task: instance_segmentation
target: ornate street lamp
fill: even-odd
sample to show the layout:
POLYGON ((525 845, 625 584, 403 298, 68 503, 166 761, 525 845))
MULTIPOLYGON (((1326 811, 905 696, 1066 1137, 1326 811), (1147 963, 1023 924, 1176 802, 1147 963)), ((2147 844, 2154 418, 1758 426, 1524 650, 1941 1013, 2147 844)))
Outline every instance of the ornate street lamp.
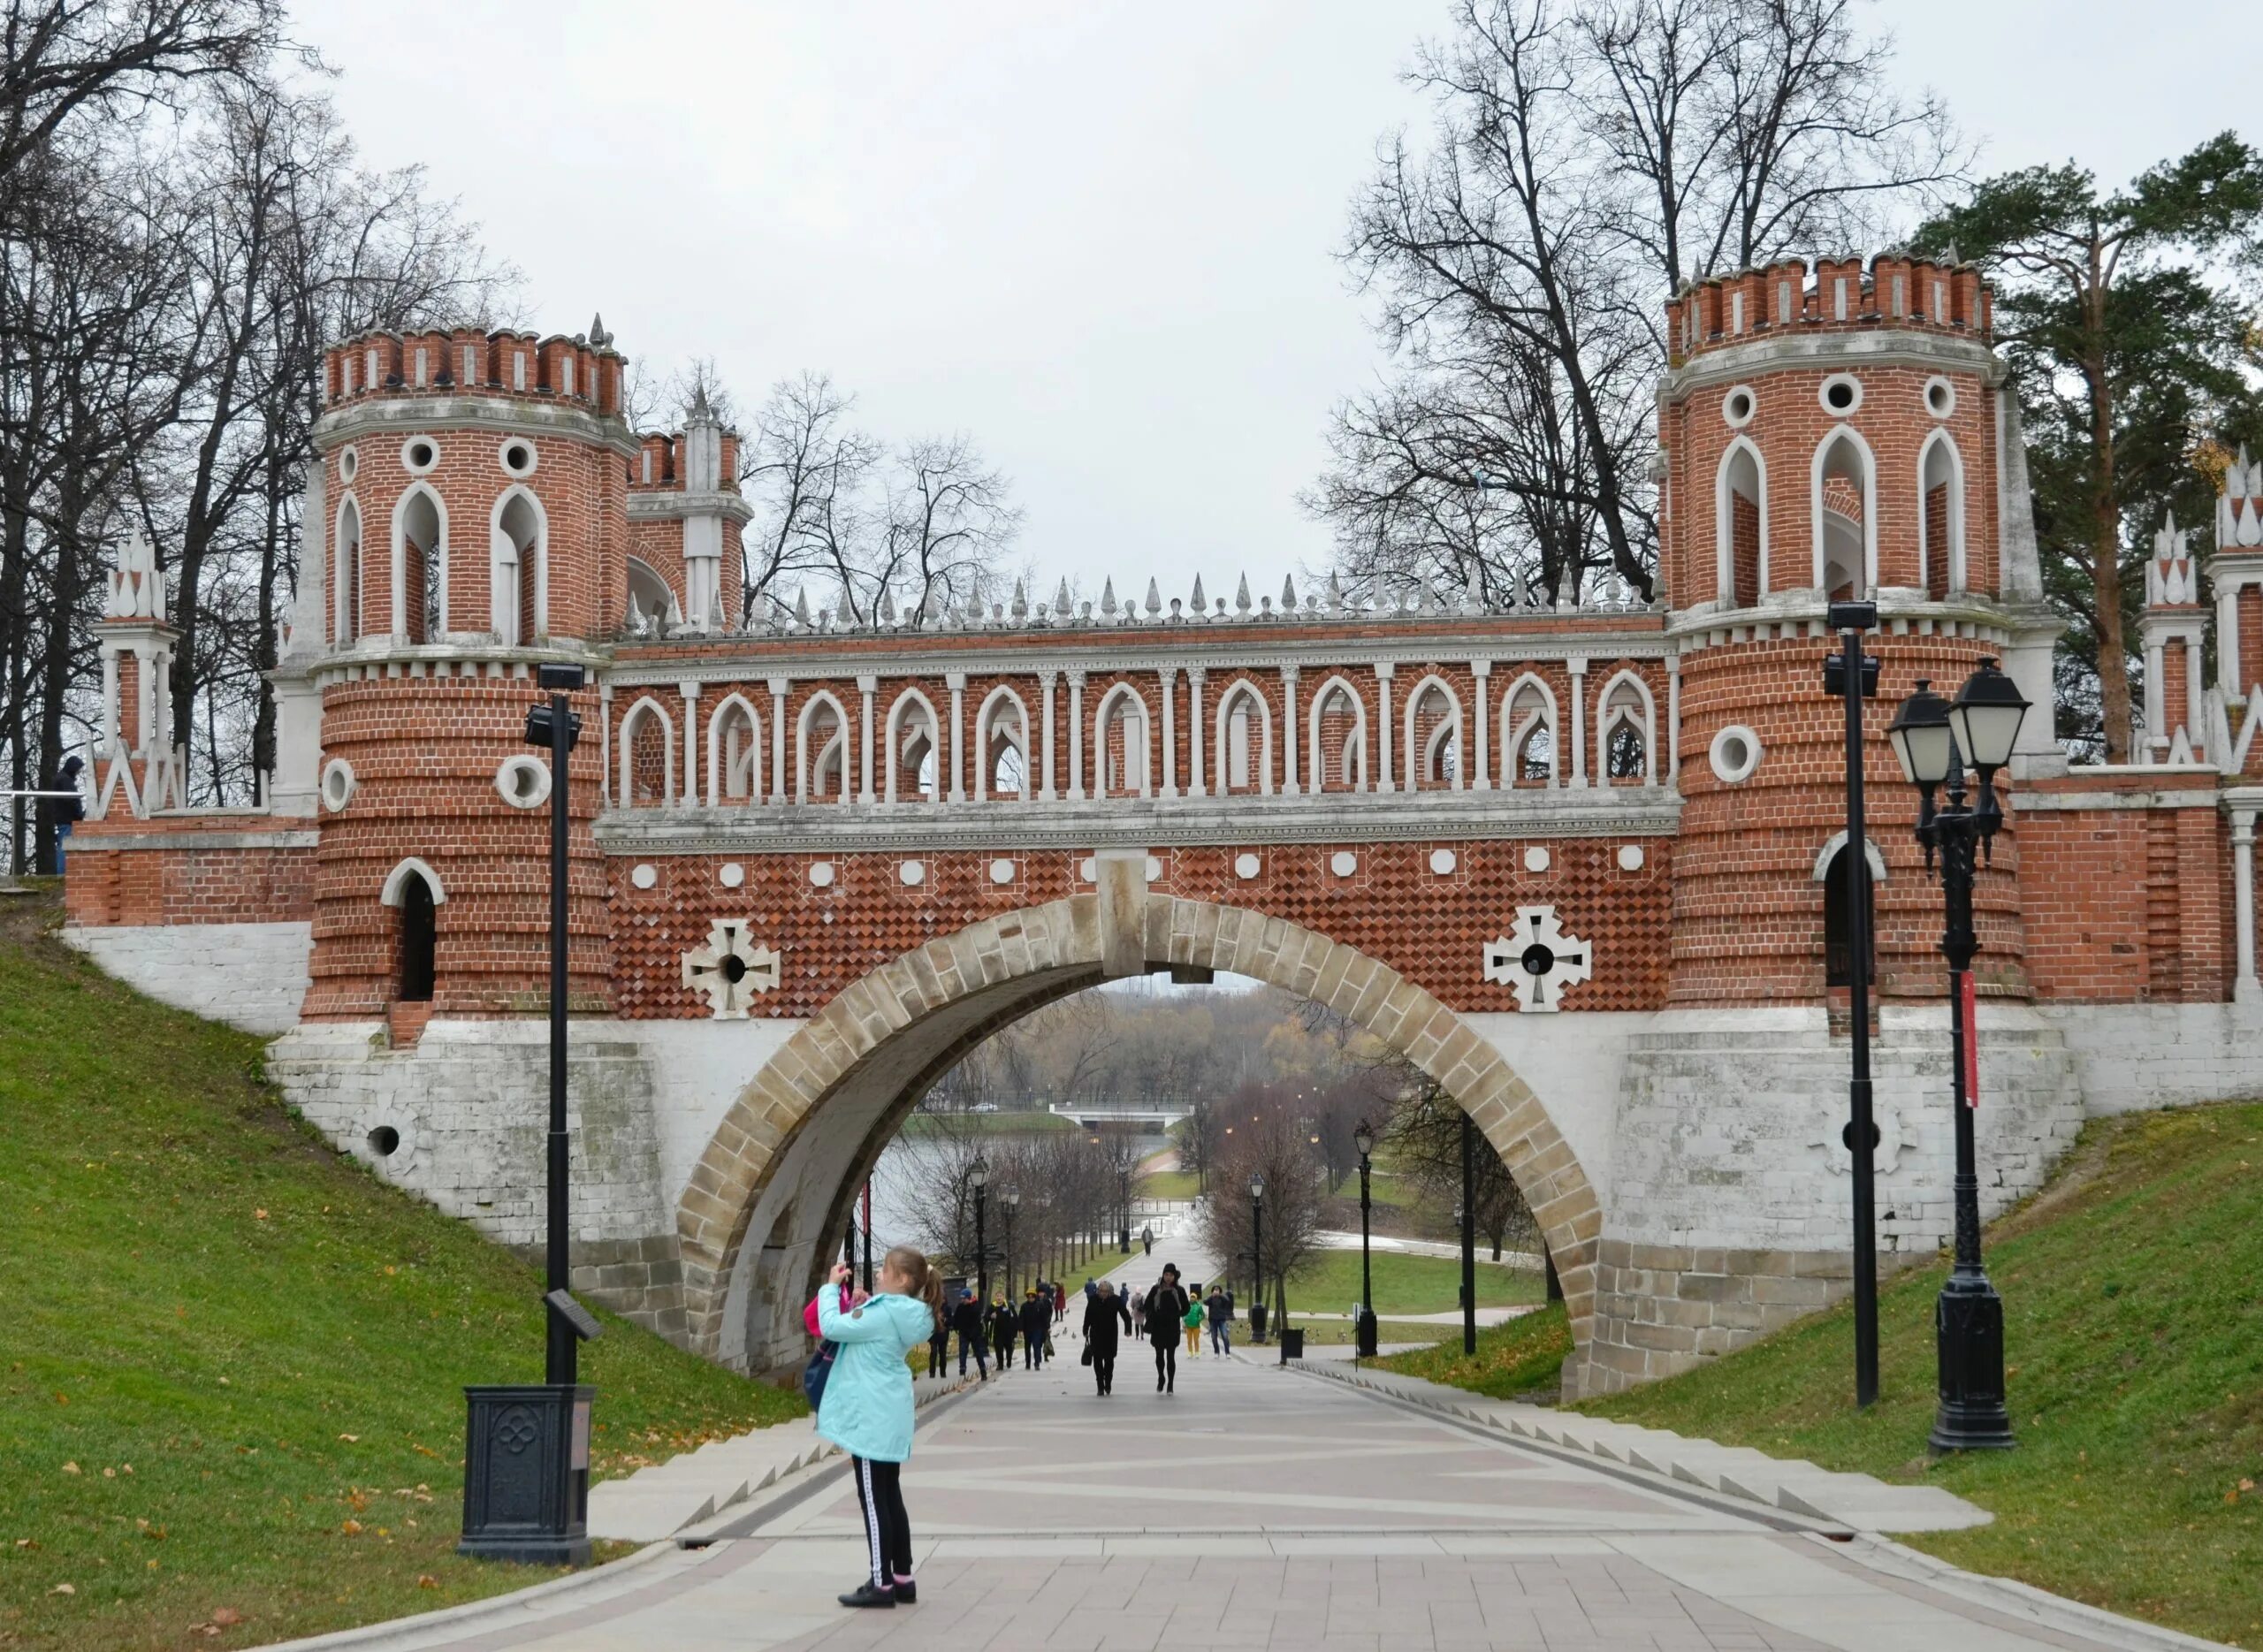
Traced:
POLYGON ((968 1169, 967 1179, 973 1191, 975 1201, 977 1268, 978 1280, 977 1300, 987 1306, 989 1299, 986 1226, 986 1189, 989 1173, 987 1159, 979 1154, 968 1169))
POLYGON ((1954 1267, 1937 1302, 1936 1324, 1939 1401, 1929 1444, 1936 1450, 2008 1448, 2015 1443, 2006 1404, 2002 1303, 1983 1268, 1973 1117, 1977 1098, 1977 1009, 1970 965, 1978 946, 1972 918, 1977 857, 1989 852, 2002 817, 1993 790, 1995 773, 2008 763, 2029 704, 1989 658, 1968 679, 1953 706, 1931 691, 1929 680, 1920 680, 1896 715, 1888 735, 1905 776, 1921 793, 1917 834, 1931 871, 1937 850, 1947 909, 1942 948, 1948 967, 1955 1153, 1954 1267), (1966 761, 1978 774, 1978 806, 1967 807, 1966 761), (1936 810, 1935 789, 1946 788, 1947 806, 1936 810))
POLYGON ((1361 1358, 1375 1358, 1378 1347, 1378 1320, 1371 1304, 1373 1299, 1370 1251, 1371 1153, 1376 1138, 1373 1128, 1363 1116, 1353 1130, 1353 1141, 1359 1155, 1360 1203, 1361 1220, 1362 1290, 1356 1337, 1357 1353, 1361 1358))
POLYGON ((1262 1245, 1262 1200, 1265 1189, 1265 1178, 1261 1171, 1253 1171, 1249 1177, 1248 1186, 1252 1202, 1253 1236, 1253 1269, 1255 1280, 1255 1295, 1251 1312, 1252 1342, 1263 1344, 1266 1319, 1265 1292, 1266 1286, 1262 1245))
POLYGON ((1459 1116, 1460 1199, 1454 1213, 1460 1243, 1460 1287, 1465 1356, 1474 1356, 1476 1351, 1475 1273, 1474 1219, 1474 1156, 1475 1128, 1471 1115, 1464 1110, 1459 1116))
POLYGON ((1014 1223, 1022 1195, 1017 1188, 1010 1187, 1002 1191, 1001 1200, 1004 1209, 1006 1232, 1003 1261, 1005 1278, 1005 1291, 1010 1301, 1013 1299, 1015 1288, 1014 1250, 1014 1223))

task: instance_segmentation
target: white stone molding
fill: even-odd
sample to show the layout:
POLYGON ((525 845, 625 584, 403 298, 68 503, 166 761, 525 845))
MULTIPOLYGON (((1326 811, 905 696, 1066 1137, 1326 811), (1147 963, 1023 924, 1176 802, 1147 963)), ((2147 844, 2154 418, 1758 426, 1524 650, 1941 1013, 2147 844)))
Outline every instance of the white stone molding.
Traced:
POLYGON ((999 857, 991 860, 988 868, 989 879, 994 885, 1002 886, 1011 884, 1015 879, 1017 870, 1017 863, 1011 858, 999 857))
POLYGON ((1567 662, 1570 701, 1568 719, 1572 750, 1572 765, 1569 784, 1574 788, 1585 788, 1589 782, 1583 729, 1584 683, 1588 661, 1585 658, 1576 657, 1567 662))
POLYGON ((1514 791, 1520 785, 1522 747, 1536 724, 1548 733, 1550 755, 1544 789, 1558 788, 1564 782, 1562 728, 1556 696, 1551 684, 1535 672, 1526 671, 1515 679, 1497 701, 1499 724, 1502 733, 1501 788, 1514 791), (1537 694, 1541 704, 1519 719, 1516 710, 1528 687, 1537 694))
POLYGON ((1137 762, 1137 785, 1128 788, 1140 797, 1151 796, 1153 762, 1148 709, 1145 701, 1130 681, 1120 681, 1113 685, 1096 704, 1093 722, 1093 744, 1092 757, 1091 793, 1093 797, 1107 797, 1106 775, 1108 727, 1114 707, 1120 702, 1129 701, 1137 720, 1139 749, 1135 754, 1127 738, 1125 755, 1126 779, 1137 762))
POLYGON ((2231 837, 2235 858, 2236 1002, 2252 1002, 2263 997, 2263 983, 2258 980, 2255 933, 2254 853, 2256 807, 2245 806, 2230 809, 2231 837))
POLYGON ((1667 782, 1679 788, 1680 699, 1681 679, 1680 656, 1668 655, 1666 661, 1668 703, 1666 717, 1667 760, 1665 773, 1667 782))
POLYGON ((1492 663, 1490 659, 1480 658, 1471 660, 1477 710, 1474 722, 1475 750, 1474 790, 1490 790, 1493 787, 1489 735, 1492 719, 1489 712, 1490 702, 1490 682, 1492 663))
POLYGON ((716 919, 711 925, 706 943, 681 955, 681 979, 684 987, 706 996, 715 1020, 748 1019, 748 1005, 756 995, 776 990, 781 978, 781 956, 776 950, 751 940, 751 919, 716 919))
POLYGON ((1167 799, 1178 796, 1175 703, 1175 681, 1178 669, 1175 665, 1166 665, 1159 674, 1161 696, 1162 741, 1162 765, 1161 796, 1167 799))
POLYGON ((530 646, 548 634, 548 528, 546 512, 532 489, 515 483, 500 491, 491 511, 490 605, 491 631, 508 646, 530 646), (535 531, 530 544, 522 549, 503 525, 504 515, 514 502, 524 502, 532 518, 535 531), (520 636, 518 596, 522 580, 532 579, 532 636, 520 636), (513 571, 507 581, 501 574, 506 567, 513 571))
POLYGON ((1207 677, 1207 669, 1200 665, 1188 667, 1190 691, 1190 779, 1188 796, 1198 798, 1206 795, 1203 734, 1203 692, 1207 677))
POLYGON ((1945 552, 1947 558, 1947 590, 1963 590, 1970 586, 1968 552, 1965 470, 1960 451, 1952 435, 1946 428, 1936 428, 1926 436, 1917 456, 1915 481, 1917 508, 1916 513, 1920 550, 1919 588, 1931 590, 1929 579, 1932 556, 1945 552), (1932 455, 1937 449, 1947 453, 1949 470, 1948 546, 1932 547, 1928 538, 1928 526, 1926 476, 1932 455))
POLYGON ((1258 795, 1270 796, 1274 792, 1274 730, 1270 705, 1256 681, 1240 676, 1225 687, 1218 697, 1213 718, 1214 793, 1223 798, 1233 793, 1231 725, 1237 706, 1253 706, 1256 739, 1247 743, 1249 788, 1258 795))
POLYGON ((1357 874, 1359 868, 1359 857, 1354 852, 1348 850, 1338 850, 1331 855, 1330 863, 1330 870, 1337 879, 1348 879, 1357 874))
POLYGON ((683 769, 684 781, 679 800, 687 804, 697 804, 700 793, 697 767, 699 725, 697 716, 697 702, 701 685, 696 681, 685 681, 677 685, 683 699, 683 769))
POLYGON ((1085 797, 1083 757, 1084 743, 1083 697, 1086 674, 1081 669, 1071 669, 1067 674, 1071 697, 1070 712, 1070 756, 1068 796, 1072 802, 1085 797))
POLYGON ((1527 872, 1537 874, 1548 872, 1552 864, 1552 856, 1549 849, 1543 845, 1534 844, 1527 848, 1522 857, 1522 863, 1527 872))
POLYGON ((1708 757, 1712 773, 1725 784, 1738 784, 1750 778, 1765 751, 1756 732, 1745 725, 1729 725, 1718 731, 1710 745, 1708 757))
MULTIPOLYGON (((1299 792, 1295 732, 1298 727, 1297 703, 1299 667, 1292 663, 1283 666, 1279 673, 1283 687, 1283 761, 1284 765, 1283 791, 1292 796, 1299 792)), ((1268 754, 1267 762, 1269 776, 1271 767, 1269 727, 1267 732, 1268 754)))
POLYGON ((975 743, 975 796, 978 801, 990 800, 994 795, 990 784, 995 765, 994 741, 1003 737, 1021 757, 1024 780, 1018 801, 1027 802, 1032 798, 1029 740, 1032 714, 1018 691, 1002 681, 991 689, 978 710, 974 724, 975 743), (1020 733, 1008 739, 994 725, 994 712, 1002 704, 1012 706, 1020 733))
POLYGON ((916 887, 925 883, 926 876, 926 868, 925 861, 913 858, 903 860, 898 864, 897 872, 900 883, 908 887, 916 887))
POLYGON ((630 870, 629 880, 633 887, 641 890, 649 890, 656 887, 659 879, 659 870, 656 864, 647 862, 634 865, 630 870))
POLYGON ((873 766, 875 704, 878 679, 875 674, 865 674, 856 679, 861 699, 861 724, 859 746, 860 803, 869 807, 874 801, 873 766))
POLYGON ((1262 871, 1262 859, 1256 852, 1245 851, 1236 855, 1232 867, 1238 879, 1244 881, 1254 880, 1262 871))
POLYGON ((120 689, 117 647, 105 639, 98 645, 102 675, 101 697, 101 734, 97 749, 97 758, 108 760, 119 755, 119 726, 120 689))
MULTIPOLYGON (((1812 878, 1816 883, 1824 883, 1830 875, 1832 864, 1846 845, 1848 834, 1843 828, 1831 835, 1825 842, 1813 864, 1812 878)), ((1864 841, 1864 856, 1870 866, 1873 884, 1883 884, 1888 878, 1887 866, 1876 839, 1866 832, 1864 841)))
POLYGON ((787 796, 785 780, 787 707, 791 679, 772 675, 765 682, 773 698, 772 737, 771 749, 772 777, 769 796, 774 803, 787 796))
POLYGON ((1590 978, 1593 972, 1593 948, 1588 942, 1564 931, 1553 905, 1520 906, 1518 917, 1509 933, 1485 947, 1483 973, 1486 981, 1509 986, 1517 995, 1520 1010, 1525 1013, 1551 1013, 1560 1010, 1564 993, 1590 978))
MULTIPOLYGON (((387 441, 400 432, 430 425, 541 438, 557 438, 611 450, 627 461, 634 461, 641 453, 641 444, 622 419, 600 415, 585 407, 483 395, 456 397, 358 400, 327 411, 316 423, 312 438, 317 452, 329 452, 344 443, 370 436, 387 441)), ((633 503, 646 495, 630 495, 633 503)))
POLYGON ((900 691, 891 704, 885 726, 886 745, 883 798, 889 803, 912 800, 899 797, 899 777, 906 767, 904 746, 906 712, 913 707, 925 720, 925 735, 931 755, 935 761, 938 800, 942 796, 941 751, 941 722, 935 707, 922 690, 913 684, 900 691))
POLYGON ((724 888, 735 889, 743 886, 746 879, 746 869, 743 863, 728 862, 719 866, 717 874, 718 881, 724 888))
POLYGON ((361 506, 350 490, 342 495, 334 521, 333 541, 332 643, 339 647, 353 643, 362 632, 362 584, 365 575, 365 538, 361 506))
POLYGON ((1646 863, 1647 856, 1644 847, 1637 842, 1620 845, 1616 853, 1616 862, 1620 870, 1630 872, 1641 871, 1646 863))
POLYGON ((379 895, 380 903, 392 908, 402 905, 407 881, 410 876, 421 877, 430 889, 435 907, 445 903, 447 898, 443 884, 430 864, 419 857, 410 856, 402 859, 389 872, 382 884, 379 895))
POLYGON ((1620 720, 1630 720, 1623 708, 1614 714, 1611 704, 1619 689, 1631 684, 1641 701, 1642 712, 1636 732, 1642 739, 1643 749, 1643 786, 1651 788, 1660 784, 1655 700, 1648 684, 1633 668, 1623 668, 1608 679, 1596 700, 1595 724, 1595 749, 1603 782, 1608 784, 1608 742, 1611 732, 1620 720))
POLYGON ((811 886, 821 889, 832 887, 836 879, 837 873, 834 864, 831 861, 820 860, 812 863, 808 868, 807 878, 811 886))
POLYGON ((811 730, 819 711, 829 708, 836 726, 836 738, 842 744, 840 801, 847 801, 854 780, 848 747, 852 727, 846 709, 830 689, 819 689, 805 700, 796 719, 796 771, 795 802, 806 804, 811 802, 811 780, 813 766, 821 769, 828 748, 813 752, 810 750, 811 730))
POLYGON ((1876 590, 1878 580, 1877 462, 1870 445, 1851 424, 1839 423, 1816 445, 1810 462, 1812 557, 1812 586, 1827 598, 1825 510, 1824 504, 1824 479, 1828 454, 1842 439, 1851 445, 1862 461, 1863 521, 1862 525, 1864 592, 1876 590))
POLYGON ((425 615, 425 641, 435 641, 445 634, 447 604, 448 521, 446 505, 437 491, 420 479, 407 487, 395 503, 391 525, 391 607, 387 633, 399 643, 409 641, 406 623, 407 572, 407 514, 413 502, 422 498, 433 506, 437 526, 436 544, 428 554, 438 557, 439 615, 425 615))
POLYGON ((504 757, 496 773, 494 784, 500 798, 512 808, 530 811, 538 808, 549 799, 552 787, 549 766, 530 753, 521 753, 504 757))
POLYGON ((657 719, 663 731, 664 765, 664 785, 660 805, 665 808, 677 800, 674 724, 658 697, 647 693, 634 703, 621 719, 620 726, 618 800, 621 807, 634 807, 634 738, 638 727, 647 718, 657 719))
POLYGON ((720 701, 707 720, 706 755, 707 804, 716 808, 727 801, 735 780, 732 771, 736 767, 724 738, 729 719, 735 712, 743 712, 750 736, 744 764, 747 784, 746 802, 751 804, 763 796, 763 720, 751 701, 735 691, 720 701))
POLYGON ((1058 796, 1055 781, 1055 698, 1059 676, 1057 670, 1048 668, 1040 674, 1043 707, 1042 733, 1042 773, 1038 796, 1041 801, 1051 802, 1058 796))
POLYGON ((1379 743, 1379 757, 1375 779, 1375 789, 1386 793, 1393 790, 1391 685, 1394 671, 1394 662, 1378 661, 1373 666, 1378 690, 1377 736, 1379 743))
POLYGON ((1454 850, 1442 847, 1431 849, 1428 857, 1428 867, 1433 875, 1441 877, 1451 876, 1458 869, 1459 858, 1454 850))
POLYGON ((613 687, 609 680, 600 679, 598 685, 599 710, 599 803, 601 809, 609 806, 612 801, 610 791, 612 782, 611 755, 613 724, 613 687))
POLYGON ((950 672, 944 674, 951 699, 950 719, 950 757, 951 771, 948 789, 940 788, 938 791, 954 803, 965 800, 964 750, 964 697, 968 677, 965 672, 950 672))
POLYGON ((1723 608, 1737 607, 1734 575, 1734 515, 1730 501, 1734 490, 1730 477, 1735 459, 1748 456, 1756 469, 1758 543, 1756 567, 1756 595, 1764 597, 1770 590, 1770 544, 1767 473, 1764 454, 1750 438, 1741 434, 1727 445, 1716 472, 1715 494, 1717 557, 1717 599, 1723 608))
MULTIPOLYGON (((1435 687, 1444 697, 1449 708, 1447 721, 1440 726, 1442 731, 1450 730, 1459 748, 1467 746, 1462 738, 1465 722, 1460 698, 1443 676, 1433 671, 1420 680, 1406 697, 1402 711, 1404 788, 1410 793, 1421 789, 1419 780, 1429 765, 1430 751, 1419 749, 1415 727, 1419 708, 1427 694, 1435 687)), ((1459 750, 1454 789, 1461 789, 1466 784, 1467 750, 1459 750)))
POLYGON ((1352 707, 1353 722, 1351 741, 1346 749, 1354 758, 1350 767, 1356 770, 1356 780, 1347 773, 1347 784, 1352 791, 1364 794, 1371 788, 1368 751, 1368 718, 1365 700, 1347 677, 1334 674, 1323 682, 1307 706, 1307 789, 1316 795, 1322 790, 1328 771, 1327 754, 1322 746, 1322 727, 1325 708, 1339 689, 1352 707))
POLYGON ((324 765, 320 782, 322 803, 329 812, 339 813, 349 805, 357 788, 357 780, 351 764, 342 757, 332 757, 324 765))

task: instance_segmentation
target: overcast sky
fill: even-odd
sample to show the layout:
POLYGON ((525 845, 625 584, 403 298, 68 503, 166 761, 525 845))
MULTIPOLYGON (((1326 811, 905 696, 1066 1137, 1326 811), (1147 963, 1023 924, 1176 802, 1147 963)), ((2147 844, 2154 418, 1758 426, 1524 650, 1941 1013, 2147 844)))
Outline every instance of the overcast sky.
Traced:
MULTIPOLYGON (((580 331, 600 309, 622 349, 661 370, 711 354, 746 408, 778 377, 818 368, 856 393, 868 428, 890 438, 964 429, 1011 477, 1028 514, 1023 551, 1048 590, 1060 574, 1184 596, 1198 569, 1217 592, 1246 568, 1257 590, 1327 559, 1328 540, 1293 498, 1321 468, 1329 404, 1373 377, 1380 359, 1332 253, 1377 134, 1421 114, 1397 80, 1413 42, 1442 24, 1441 0, 1209 0, 1205 4, 679 0, 656 6, 546 0, 298 0, 299 34, 343 72, 334 93, 369 164, 420 164, 526 278, 525 301, 544 331, 580 331)), ((1943 93, 1992 170, 2074 156, 2111 182, 2245 118, 2252 9, 2216 0, 2161 9, 2080 0, 1895 0, 1901 80, 1943 93)))

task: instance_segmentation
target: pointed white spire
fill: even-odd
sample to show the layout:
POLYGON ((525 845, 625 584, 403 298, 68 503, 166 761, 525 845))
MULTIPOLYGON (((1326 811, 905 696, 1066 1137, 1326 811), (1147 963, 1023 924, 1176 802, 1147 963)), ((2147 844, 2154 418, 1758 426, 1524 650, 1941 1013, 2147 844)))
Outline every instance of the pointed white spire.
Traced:
POLYGON ((891 588, 885 581, 880 590, 876 615, 882 624, 892 626, 895 623, 897 616, 891 588))
POLYGON ((1293 584, 1293 576, 1285 575, 1280 601, 1284 613, 1292 614, 1296 612, 1298 605, 1293 584))
POLYGON ((1064 575, 1060 581, 1053 606, 1054 613, 1065 620, 1071 613, 1071 598, 1064 575))
POLYGON ((811 627, 811 619, 805 585, 798 589, 794 611, 795 620, 799 628, 808 631, 811 627))
POLYGON ((1253 605, 1246 571, 1240 577, 1235 599, 1235 607, 1238 613, 1247 615, 1253 605))
POLYGON ((1345 606, 1344 593, 1337 574, 1331 568, 1327 583, 1326 607, 1330 613, 1340 613, 1345 606))
POLYGON ((1465 589, 1465 605, 1472 610, 1482 611, 1485 606, 1481 567, 1474 559, 1469 567, 1465 589))
POLYGON ((1018 624, 1028 618, 1029 608, 1023 582, 1017 578, 1013 588, 1010 609, 1011 617, 1018 624))
POLYGON ((1151 575, 1143 606, 1146 613, 1151 616, 1161 613, 1162 605, 1158 585, 1154 577, 1151 575))
POLYGON ((1114 590, 1112 575, 1106 579, 1100 605, 1101 613, 1112 619, 1117 612, 1117 603, 1114 590))
POLYGON ((1207 616, 1208 605, 1206 598, 1201 574, 1198 572, 1193 585, 1190 605, 1192 611, 1197 615, 1207 616))

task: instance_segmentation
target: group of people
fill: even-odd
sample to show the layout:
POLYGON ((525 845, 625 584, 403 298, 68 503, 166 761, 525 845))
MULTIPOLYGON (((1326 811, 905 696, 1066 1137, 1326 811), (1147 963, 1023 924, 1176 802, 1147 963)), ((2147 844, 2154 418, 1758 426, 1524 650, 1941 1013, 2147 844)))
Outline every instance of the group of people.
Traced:
POLYGON ((987 1381, 990 1356, 994 1352, 1001 1370, 1012 1369, 1017 1348, 1027 1369, 1037 1370, 1052 1353, 1051 1327, 1066 1317, 1067 1291, 1059 1282, 1040 1282, 1026 1290, 1019 1306, 1010 1303, 1004 1291, 994 1292, 987 1309, 973 1289, 964 1290, 945 1314, 939 1315, 929 1336, 928 1375, 935 1378, 947 1374, 950 1340, 956 1334, 959 1374, 964 1376, 971 1358, 981 1381, 987 1381))
MULTIPOLYGON (((959 1335, 961 1374, 971 1355, 984 1381, 993 1344, 1005 1369, 1018 1342, 1030 1368, 1040 1368, 1051 1351, 1050 1328, 1065 1317, 1069 1294, 1057 1282, 1028 1289, 1017 1307, 996 1292, 987 1310, 972 1290, 946 1308, 941 1275, 923 1252, 901 1245, 888 1250, 868 1293, 857 1289, 849 1265, 838 1265, 805 1313, 805 1323, 819 1342, 804 1382, 817 1408, 817 1432, 849 1454, 871 1560, 868 1579, 838 1598, 850 1608, 891 1608, 917 1602, 909 1520, 899 1479, 913 1443, 914 1400, 909 1355, 927 1342, 930 1375, 942 1375, 949 1336, 959 1335)), ((1158 1393, 1173 1394, 1181 1341, 1189 1357, 1199 1357, 1206 1327, 1215 1354, 1230 1354, 1234 1296, 1222 1286, 1183 1285, 1177 1266, 1166 1263, 1156 1283, 1143 1292, 1118 1291, 1111 1281, 1086 1282, 1083 1361, 1092 1367, 1100 1397, 1111 1395, 1120 1334, 1139 1329, 1154 1348, 1158 1393)))

